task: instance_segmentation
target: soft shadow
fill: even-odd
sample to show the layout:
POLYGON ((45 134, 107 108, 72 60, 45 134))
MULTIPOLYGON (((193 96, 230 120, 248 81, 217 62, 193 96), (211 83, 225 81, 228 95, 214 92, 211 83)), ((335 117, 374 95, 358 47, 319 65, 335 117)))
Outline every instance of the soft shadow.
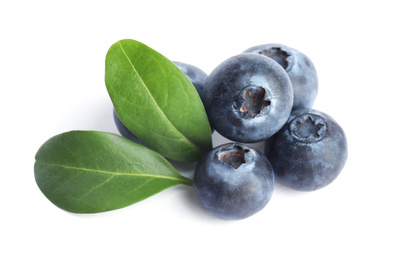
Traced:
POLYGON ((305 196, 309 194, 311 192, 301 191, 295 190, 277 181, 277 178, 274 185, 274 192, 284 196, 292 197, 305 196))
MULTIPOLYGON (((216 131, 215 130, 212 136, 213 138, 213 146, 216 147, 223 144, 230 143, 236 143, 236 141, 231 140, 224 137, 216 131)), ((246 143, 241 143, 243 144, 258 151, 262 153, 264 153, 264 141, 260 141, 262 142, 246 143)))

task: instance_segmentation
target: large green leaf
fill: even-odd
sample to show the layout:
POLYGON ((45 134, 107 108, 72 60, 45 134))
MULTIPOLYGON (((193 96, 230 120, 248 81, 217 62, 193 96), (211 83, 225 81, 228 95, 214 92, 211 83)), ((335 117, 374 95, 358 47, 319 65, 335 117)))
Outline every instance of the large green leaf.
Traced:
POLYGON ((212 148, 211 130, 203 104, 196 90, 190 81, 176 65, 159 53, 138 41, 127 39, 116 42, 110 48, 106 57, 105 80, 106 86, 118 116, 128 129, 132 132, 150 148, 169 158, 179 161, 196 161, 206 152, 212 148))
POLYGON ((36 161, 34 169, 37 184, 46 197, 57 206, 68 211, 78 213, 91 213, 107 211, 124 207, 140 201, 165 189, 178 184, 184 184, 191 185, 191 180, 180 175, 167 160, 157 153, 143 146, 115 134, 95 131, 72 131, 55 136, 41 146, 36 155, 36 161))

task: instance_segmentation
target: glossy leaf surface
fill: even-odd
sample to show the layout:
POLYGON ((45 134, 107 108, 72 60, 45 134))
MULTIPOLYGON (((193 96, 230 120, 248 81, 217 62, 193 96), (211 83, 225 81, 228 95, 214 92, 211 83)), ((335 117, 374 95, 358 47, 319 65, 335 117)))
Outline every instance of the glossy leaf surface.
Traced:
POLYGON ((95 131, 72 131, 55 136, 41 146, 36 155, 36 162, 34 168, 36 182, 46 197, 57 206, 68 211, 78 213, 93 213, 113 210, 127 206, 142 200, 172 186, 179 184, 191 185, 191 180, 180 175, 169 162, 157 153, 143 146, 115 134, 95 131))
POLYGON ((118 116, 125 126, 149 147, 166 157, 179 161, 196 161, 206 152, 212 148, 211 130, 203 104, 195 88, 190 81, 176 65, 159 53, 138 41, 126 39, 117 42, 111 46, 106 56, 105 79, 106 86, 118 116))

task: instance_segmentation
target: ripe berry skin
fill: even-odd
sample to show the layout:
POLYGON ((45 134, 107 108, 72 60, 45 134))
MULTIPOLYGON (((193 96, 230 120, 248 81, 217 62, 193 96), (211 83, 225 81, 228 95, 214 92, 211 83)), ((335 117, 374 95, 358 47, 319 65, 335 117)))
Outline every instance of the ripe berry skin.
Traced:
POLYGON ((246 53, 254 53, 269 57, 278 62, 286 71, 292 83, 294 94, 294 109, 306 107, 311 108, 316 98, 318 91, 318 79, 316 70, 311 60, 304 54, 297 50, 281 44, 265 44, 252 47, 243 52, 246 53))
POLYGON ((265 155, 253 149, 238 143, 229 143, 217 147, 212 150, 196 164, 193 180, 193 190, 196 197, 203 208, 209 213, 218 218, 226 220, 237 220, 246 218, 256 213, 265 207, 272 195, 274 186, 274 174, 271 165, 265 155))
POLYGON ((335 180, 343 168, 347 159, 347 141, 343 130, 333 118, 322 112, 313 109, 305 108, 291 112, 291 116, 283 128, 276 134, 266 141, 265 152, 273 167, 276 178, 279 182, 291 188, 302 191, 313 191, 325 187, 335 180))
POLYGON ((254 54, 243 53, 232 57, 223 62, 214 69, 209 75, 206 82, 203 100, 211 126, 222 135, 227 138, 234 141, 246 143, 262 141, 275 133, 284 125, 290 114, 293 102, 293 93, 291 83, 287 74, 283 68, 275 61, 267 57, 254 54))

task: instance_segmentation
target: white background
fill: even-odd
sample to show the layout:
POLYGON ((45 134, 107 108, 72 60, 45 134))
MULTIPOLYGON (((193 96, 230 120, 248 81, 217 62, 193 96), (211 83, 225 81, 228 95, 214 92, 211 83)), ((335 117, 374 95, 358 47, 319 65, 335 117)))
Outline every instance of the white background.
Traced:
MULTIPOLYGON (((397 224, 396 203, 397 194, 396 183, 396 79, 397 41, 395 37, 397 18, 391 1, 211 1, 2 1, 0 5, 0 53, 1 119, 0 239, 0 259, 285 259, 396 259, 397 224), (349 156, 346 166, 336 181, 324 189, 310 193, 298 192, 276 185, 272 199, 263 211, 245 220, 228 222, 216 219, 202 210, 194 198, 191 187, 179 185, 136 204, 116 211, 91 215, 79 215, 66 212, 51 204, 38 189, 33 174, 34 156, 41 144, 54 135, 71 130, 98 130, 118 133, 112 118, 112 107, 104 82, 104 63, 107 50, 115 41, 130 38, 145 43, 170 59, 193 64, 208 73, 224 60, 254 45, 276 42, 298 49, 310 57, 317 69, 319 80, 319 95, 313 107, 332 116, 346 130, 349 146, 349 156)), ((185 175, 191 177, 194 164, 176 166, 185 175)), ((214 133, 214 145, 228 141, 214 133)))

